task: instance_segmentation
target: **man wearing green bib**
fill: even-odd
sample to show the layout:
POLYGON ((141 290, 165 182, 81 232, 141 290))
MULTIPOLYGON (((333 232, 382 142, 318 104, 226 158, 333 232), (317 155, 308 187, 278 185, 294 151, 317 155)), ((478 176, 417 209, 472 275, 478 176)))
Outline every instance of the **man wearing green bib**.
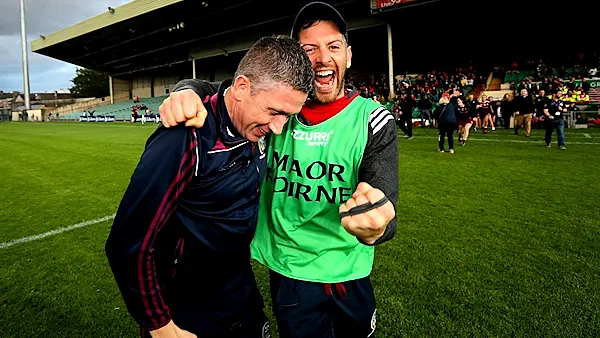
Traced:
MULTIPOLYGON (((257 229, 251 246, 252 257, 270 269, 270 286, 274 312, 277 319, 280 337, 342 338, 349 337, 373 337, 376 325, 375 299, 369 276, 372 270, 375 246, 391 239, 396 231, 395 206, 398 193, 398 145, 394 117, 381 105, 359 96, 355 88, 345 89, 344 75, 351 64, 352 51, 348 43, 345 21, 336 9, 326 3, 314 2, 301 9, 293 23, 292 36, 298 40, 311 60, 316 77, 315 90, 300 113, 291 117, 279 135, 270 135, 267 144, 267 174, 262 186, 257 229)), ((161 119, 167 127, 187 120, 186 125, 201 126, 206 113, 201 108, 207 82, 183 79, 161 107, 161 119)))

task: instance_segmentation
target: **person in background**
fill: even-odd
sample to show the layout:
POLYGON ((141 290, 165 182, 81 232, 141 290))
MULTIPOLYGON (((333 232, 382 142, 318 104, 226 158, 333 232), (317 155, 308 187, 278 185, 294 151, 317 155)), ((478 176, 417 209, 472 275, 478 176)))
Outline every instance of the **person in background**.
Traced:
POLYGON ((504 128, 506 129, 510 129, 510 123, 513 112, 512 99, 510 94, 506 93, 503 98, 500 104, 500 112, 502 116, 504 128))
POLYGON ((490 108, 491 114, 490 112, 491 122, 491 127, 494 132, 496 126, 498 114, 498 108, 500 103, 498 100, 494 100, 494 97, 490 96, 489 95, 488 99, 490 102, 490 108))
POLYGON ((586 104, 588 104, 590 101, 591 100, 589 95, 585 92, 582 90, 578 96, 577 101, 578 102, 586 104))
POLYGON ((472 114, 470 109, 466 103, 464 102, 464 98, 460 97, 457 100, 457 113, 459 129, 459 141, 461 146, 465 146, 467 140, 469 136, 469 131, 473 124, 472 114))
POLYGON ((544 90, 540 90, 534 100, 534 104, 535 116, 534 120, 532 120, 532 124, 533 124, 538 128, 543 128, 543 122, 545 118, 544 110, 549 102, 552 101, 546 96, 546 92, 544 90))
POLYGON ((425 121, 428 121, 429 125, 429 127, 433 127, 432 122, 431 116, 433 105, 433 100, 430 94, 430 91, 427 91, 426 93, 422 95, 418 103, 418 107, 420 111, 421 124, 421 128, 425 128, 425 121))
POLYGON ((577 119, 581 110, 580 109, 576 104, 575 102, 570 102, 567 108, 570 118, 574 119, 575 120, 577 119))
POLYGON ((558 147, 562 150, 566 150, 564 134, 564 114, 567 113, 567 108, 565 104, 561 99, 561 94, 557 93, 553 95, 553 99, 549 102, 544 110, 545 120, 545 141, 546 147, 551 148, 551 140, 554 130, 556 130, 558 141, 558 147))
POLYGON ((496 129, 493 127, 491 115, 492 111, 491 103, 486 94, 481 96, 481 100, 478 106, 479 112, 479 116, 483 133, 486 135, 488 128, 496 129))
POLYGON ((405 138, 409 139, 413 139, 412 113, 415 104, 413 98, 409 97, 408 93, 402 93, 399 104, 400 114, 400 129, 405 133, 405 138))
POLYGON ((467 98, 466 104, 468 105, 472 113, 472 116, 474 124, 474 131, 477 131, 477 128, 480 128, 480 123, 478 111, 479 101, 475 98, 473 94, 469 94, 467 98))
POLYGON ((454 146, 453 134, 457 127, 458 126, 456 114, 456 105, 454 101, 453 103, 448 95, 445 95, 440 99, 439 104, 434 113, 435 118, 438 122, 439 135, 438 136, 438 152, 445 152, 444 145, 446 137, 448 140, 449 152, 453 154, 455 153, 454 146))
POLYGON ((520 129, 523 127, 525 128, 525 137, 529 137, 531 133, 531 122, 535 109, 533 100, 526 89, 522 89, 520 92, 520 96, 518 96, 513 100, 514 106, 515 115, 514 128, 514 134, 518 135, 520 129))

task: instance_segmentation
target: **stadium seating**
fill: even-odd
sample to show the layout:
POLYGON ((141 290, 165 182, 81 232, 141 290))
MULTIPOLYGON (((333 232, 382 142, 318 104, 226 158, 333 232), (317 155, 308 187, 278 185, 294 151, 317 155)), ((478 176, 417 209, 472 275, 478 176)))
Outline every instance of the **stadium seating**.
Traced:
POLYGON ((504 80, 504 82, 520 82, 524 79, 528 77, 532 77, 536 74, 535 73, 534 71, 522 71, 518 73, 506 73, 504 80))
MULTIPOLYGON (((89 109, 89 111, 94 111, 94 116, 103 116, 107 115, 114 116, 117 121, 130 119, 132 106, 137 105, 146 105, 151 110, 156 113, 158 113, 158 109, 162 101, 168 96, 159 96, 161 97, 145 98, 140 98, 139 103, 135 103, 131 100, 122 101, 111 105, 100 106, 95 108, 89 109)), ((60 116, 60 119, 70 120, 75 119, 80 119, 78 118, 86 112, 84 111, 80 111, 60 116)))

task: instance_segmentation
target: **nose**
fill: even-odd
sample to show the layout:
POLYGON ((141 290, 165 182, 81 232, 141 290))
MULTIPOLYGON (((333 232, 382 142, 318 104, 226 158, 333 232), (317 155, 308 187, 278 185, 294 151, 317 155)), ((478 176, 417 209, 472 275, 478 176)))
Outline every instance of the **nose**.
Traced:
POLYGON ((278 115, 273 118, 269 124, 269 128, 273 133, 277 135, 281 134, 281 132, 285 123, 287 122, 288 118, 287 116, 283 115, 278 115))
POLYGON ((331 53, 328 48, 324 47, 326 48, 318 48, 318 50, 315 57, 315 62, 318 63, 323 64, 327 64, 332 60, 331 55, 331 53))

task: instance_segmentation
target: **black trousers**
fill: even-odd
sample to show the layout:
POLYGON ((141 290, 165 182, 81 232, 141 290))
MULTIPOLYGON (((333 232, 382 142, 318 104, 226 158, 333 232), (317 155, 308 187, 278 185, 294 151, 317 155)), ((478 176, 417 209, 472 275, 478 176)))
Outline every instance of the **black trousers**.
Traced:
POLYGON ((303 281, 288 278, 270 270, 270 286, 273 303, 273 310, 277 321, 280 338, 375 338, 376 312, 374 292, 369 277, 338 283, 327 284, 303 281))
MULTIPOLYGON (((197 268, 198 264, 194 264, 203 252, 196 247, 188 245, 178 260, 179 269, 174 270, 176 276, 170 281, 165 281, 162 291, 165 302, 169 306, 173 322, 179 327, 203 338, 258 338, 267 337, 270 330, 267 318, 263 310, 264 306, 263 300, 255 280, 248 253, 230 260, 217 258, 206 255, 208 262, 200 265, 207 270, 197 268), (202 275, 204 271, 211 271, 216 272, 209 278, 202 275)), ((141 329, 141 337, 147 338, 151 336, 147 330, 141 329)))
POLYGON ((506 129, 510 129, 510 120, 512 116, 512 114, 505 113, 507 114, 503 114, 504 128, 506 129))
POLYGON ((412 130, 413 129, 412 122, 412 116, 410 116, 402 117, 405 115, 402 115, 399 120, 397 120, 398 127, 409 137, 413 137, 412 130))
POLYGON ((454 142, 453 135, 454 131, 458 128, 457 127, 456 125, 439 124, 439 134, 438 138, 439 148, 440 150, 444 150, 444 145, 446 136, 448 138, 448 142, 449 148, 450 150, 454 149, 454 142))

